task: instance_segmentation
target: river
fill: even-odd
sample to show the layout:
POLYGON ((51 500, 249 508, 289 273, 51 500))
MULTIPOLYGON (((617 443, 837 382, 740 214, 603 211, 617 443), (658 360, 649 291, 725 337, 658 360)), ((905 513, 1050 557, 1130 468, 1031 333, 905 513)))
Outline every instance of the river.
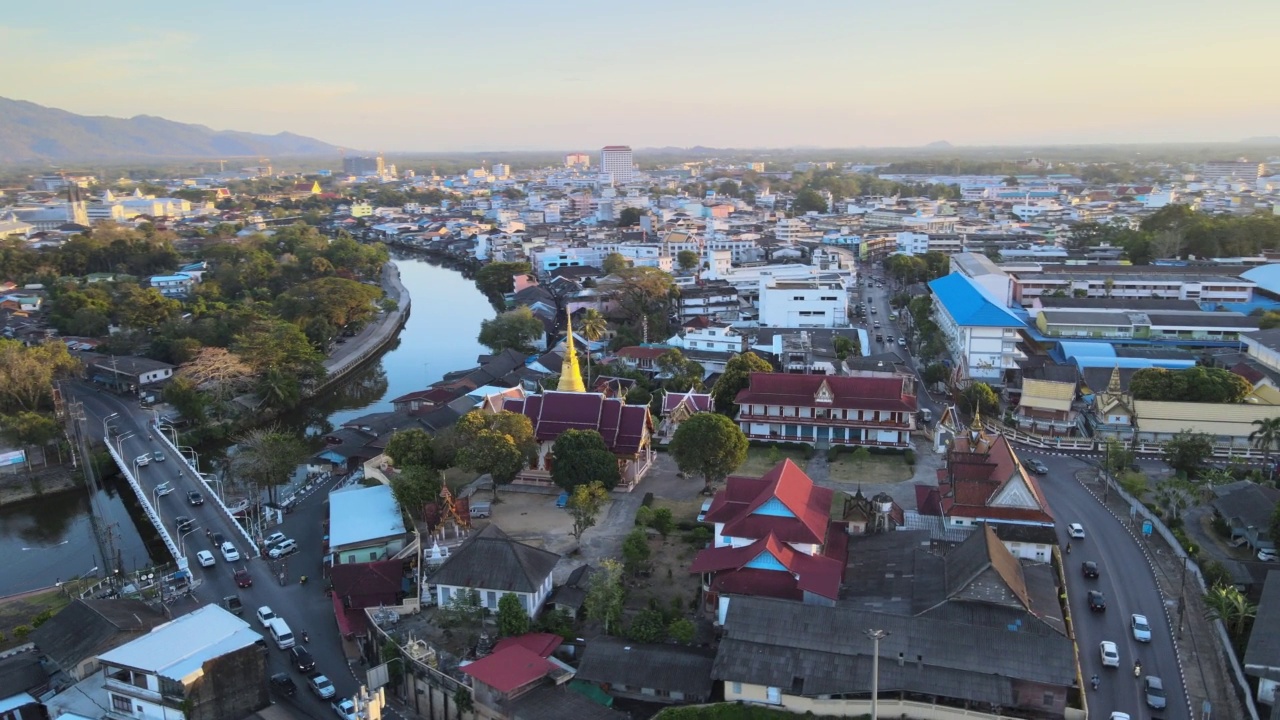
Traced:
MULTIPOLYGON (((472 282, 454 270, 429 263, 419 256, 392 253, 412 302, 411 316, 399 337, 379 360, 356 372, 332 390, 282 419, 284 427, 314 438, 347 421, 366 414, 391 410, 393 398, 427 387, 446 373, 475 366, 477 356, 488 351, 475 340, 482 321, 494 316, 493 308, 472 282)), ((65 493, 35 501, 0 507, 0 557, 6 558, 5 572, 0 573, 0 596, 36 589, 89 572, 99 561, 89 518, 90 504, 87 493, 65 493)), ((119 493, 124 484, 108 479, 97 497, 113 525, 114 540, 127 571, 170 560, 148 524, 139 532, 137 506, 131 492, 119 493)), ((202 466, 208 455, 201 449, 202 466)))

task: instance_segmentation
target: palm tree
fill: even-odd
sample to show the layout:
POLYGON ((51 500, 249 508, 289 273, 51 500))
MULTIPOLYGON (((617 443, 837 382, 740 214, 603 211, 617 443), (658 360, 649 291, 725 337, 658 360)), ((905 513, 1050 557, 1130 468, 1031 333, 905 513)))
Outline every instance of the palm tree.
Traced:
MULTIPOLYGON (((607 320, 599 311, 593 308, 588 308, 583 313, 580 323, 579 331, 589 343, 597 342, 607 332, 607 320)), ((587 385, 591 386, 591 348, 588 344, 587 351, 588 368, 587 379, 587 385)))
POLYGON ((1272 474, 1270 463, 1270 455, 1272 451, 1280 442, 1280 417, 1273 417, 1269 418, 1256 419, 1251 423, 1259 428, 1250 433, 1249 439, 1254 447, 1260 449, 1264 452, 1264 462, 1268 468, 1268 476, 1272 474))
POLYGON ((1242 640, 1250 622, 1256 617, 1257 606, 1249 601, 1246 596, 1233 586, 1223 586, 1219 585, 1210 589, 1204 596, 1206 607, 1205 617, 1209 620, 1221 620, 1236 641, 1242 640))

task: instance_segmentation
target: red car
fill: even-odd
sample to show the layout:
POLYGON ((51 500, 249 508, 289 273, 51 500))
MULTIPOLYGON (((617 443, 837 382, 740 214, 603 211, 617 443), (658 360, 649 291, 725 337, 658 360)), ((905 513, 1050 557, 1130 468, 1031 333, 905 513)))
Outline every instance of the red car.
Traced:
POLYGON ((248 588, 252 586, 253 581, 251 576, 246 569, 235 570, 234 577, 235 581, 238 587, 243 588, 248 588))

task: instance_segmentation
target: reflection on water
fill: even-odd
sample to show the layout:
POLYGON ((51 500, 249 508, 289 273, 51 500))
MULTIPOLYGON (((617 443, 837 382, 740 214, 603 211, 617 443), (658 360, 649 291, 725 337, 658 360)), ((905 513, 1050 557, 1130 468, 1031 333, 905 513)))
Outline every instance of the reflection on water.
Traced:
MULTIPOLYGON (((391 399, 424 388, 452 371, 475 367, 477 356, 488 351, 475 340, 481 323, 495 314, 487 300, 461 273, 429 263, 421 257, 396 255, 395 259, 413 302, 410 317, 399 338, 379 360, 364 366, 326 393, 280 419, 281 429, 318 440, 342 423, 369 413, 391 411, 391 399)), ((0 556, 6 559, 0 578, 0 596, 53 584, 56 580, 79 576, 102 562, 89 518, 90 502, 85 493, 66 493, 0 509, 0 556)), ((124 483, 108 479, 99 495, 118 553, 126 571, 169 560, 153 529, 137 512, 137 501, 124 483)), ((222 466, 227 451, 225 446, 199 448, 202 470, 211 471, 222 466)))

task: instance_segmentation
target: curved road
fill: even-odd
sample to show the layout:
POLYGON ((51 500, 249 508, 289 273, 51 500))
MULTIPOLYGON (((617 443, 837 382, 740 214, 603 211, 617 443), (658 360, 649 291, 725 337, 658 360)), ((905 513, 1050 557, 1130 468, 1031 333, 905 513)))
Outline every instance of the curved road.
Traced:
POLYGON ((1170 598, 1167 610, 1152 569, 1134 536, 1126 528, 1127 519, 1118 519, 1076 479, 1075 473, 1091 467, 1078 459, 1019 450, 1020 457, 1037 457, 1049 467, 1049 475, 1039 478, 1047 500, 1056 519, 1060 543, 1064 548, 1068 540, 1067 525, 1077 521, 1085 527, 1086 539, 1072 541, 1072 554, 1064 556, 1068 590, 1091 717, 1106 718, 1114 711, 1128 712, 1132 718, 1160 718, 1164 720, 1188 720, 1188 705, 1174 646, 1170 617, 1176 614, 1176 598, 1170 598), (1145 704, 1141 679, 1133 677, 1133 660, 1140 659, 1144 675, 1156 675, 1162 678, 1168 696, 1166 710, 1152 710, 1145 704), (1128 625, 1131 614, 1145 614, 1152 628, 1151 643, 1136 642, 1128 625), (1116 642, 1120 657, 1120 668, 1103 668, 1098 645, 1105 640, 1116 642), (1098 589, 1106 596, 1106 611, 1098 614, 1088 609, 1087 591, 1098 589), (1100 577, 1095 580, 1084 578, 1080 564, 1088 559, 1098 562, 1100 577), (1088 680, 1095 673, 1101 678, 1101 688, 1096 692, 1089 689, 1088 680))

